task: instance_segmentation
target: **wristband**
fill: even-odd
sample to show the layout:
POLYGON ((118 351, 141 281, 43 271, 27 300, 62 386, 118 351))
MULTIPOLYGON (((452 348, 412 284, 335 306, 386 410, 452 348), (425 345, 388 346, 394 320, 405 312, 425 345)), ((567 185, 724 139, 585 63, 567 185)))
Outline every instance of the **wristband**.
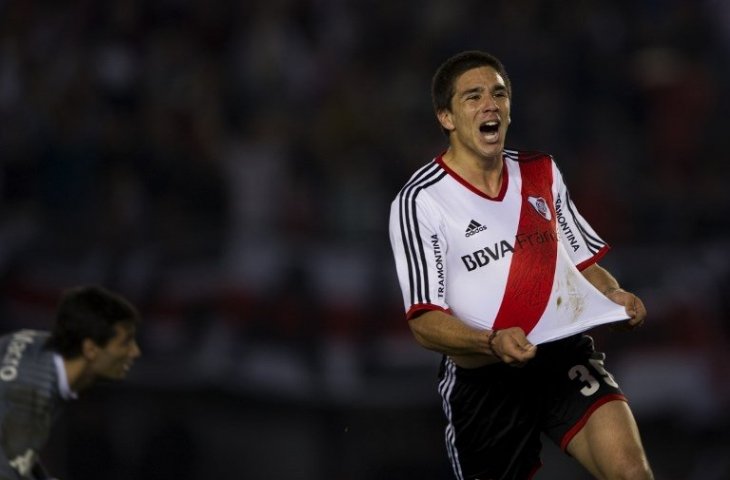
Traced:
POLYGON ((488 337, 487 342, 489 349, 492 354, 496 356, 496 352, 493 346, 494 341, 496 337, 498 330, 494 329, 490 332, 490 333, 488 337))

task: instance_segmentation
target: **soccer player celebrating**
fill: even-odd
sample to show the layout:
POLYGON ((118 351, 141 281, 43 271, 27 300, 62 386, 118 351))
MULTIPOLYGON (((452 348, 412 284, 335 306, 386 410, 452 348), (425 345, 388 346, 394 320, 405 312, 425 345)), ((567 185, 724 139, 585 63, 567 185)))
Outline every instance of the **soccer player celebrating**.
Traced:
POLYGON ((599 479, 653 479, 631 410, 616 381, 604 366, 605 355, 595 350, 592 338, 585 333, 593 326, 618 321, 630 329, 643 324, 647 312, 640 298, 620 288, 616 279, 597 263, 609 248, 577 211, 551 155, 504 149, 510 120, 511 84, 503 64, 491 54, 468 50, 450 58, 440 66, 433 77, 432 96, 436 116, 450 143, 446 151, 414 173, 391 205, 390 236, 409 325, 418 343, 443 355, 438 386, 446 419, 447 452, 457 479, 527 480, 540 468, 541 432, 545 434, 599 479))
POLYGON ((49 478, 38 460, 38 453, 46 443, 54 419, 64 402, 77 397, 77 393, 91 386, 99 379, 124 379, 140 351, 135 336, 140 317, 136 309, 124 298, 97 285, 72 288, 64 293, 57 309, 55 323, 51 332, 20 330, 0 337, 0 480, 32 479, 37 480, 49 478))

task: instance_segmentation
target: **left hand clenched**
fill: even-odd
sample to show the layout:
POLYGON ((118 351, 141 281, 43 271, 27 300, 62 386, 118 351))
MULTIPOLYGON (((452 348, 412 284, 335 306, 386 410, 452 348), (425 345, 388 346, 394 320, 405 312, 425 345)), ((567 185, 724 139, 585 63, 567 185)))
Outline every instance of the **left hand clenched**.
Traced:
POLYGON ((641 299, 640 299, 634 294, 619 288, 605 294, 606 296, 614 302, 624 306, 629 319, 621 324, 625 329, 632 330, 640 326, 644 323, 647 314, 646 309, 641 299))

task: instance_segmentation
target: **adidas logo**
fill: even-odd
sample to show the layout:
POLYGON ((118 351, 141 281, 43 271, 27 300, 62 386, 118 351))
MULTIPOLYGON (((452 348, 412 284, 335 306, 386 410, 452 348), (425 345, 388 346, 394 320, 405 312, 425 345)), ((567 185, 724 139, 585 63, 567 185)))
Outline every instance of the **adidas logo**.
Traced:
POLYGON ((465 237, 469 237, 474 235, 487 229, 488 228, 484 226, 472 219, 466 229, 465 233, 465 237))

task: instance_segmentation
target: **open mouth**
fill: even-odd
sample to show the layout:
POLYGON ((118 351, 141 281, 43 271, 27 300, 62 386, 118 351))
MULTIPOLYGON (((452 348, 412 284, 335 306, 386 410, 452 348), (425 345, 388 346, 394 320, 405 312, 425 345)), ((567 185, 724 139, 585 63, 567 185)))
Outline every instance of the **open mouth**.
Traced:
POLYGON ((483 122, 479 125, 479 129, 481 133, 487 136, 493 136, 497 134, 499 130, 500 122, 496 120, 492 120, 483 122))

